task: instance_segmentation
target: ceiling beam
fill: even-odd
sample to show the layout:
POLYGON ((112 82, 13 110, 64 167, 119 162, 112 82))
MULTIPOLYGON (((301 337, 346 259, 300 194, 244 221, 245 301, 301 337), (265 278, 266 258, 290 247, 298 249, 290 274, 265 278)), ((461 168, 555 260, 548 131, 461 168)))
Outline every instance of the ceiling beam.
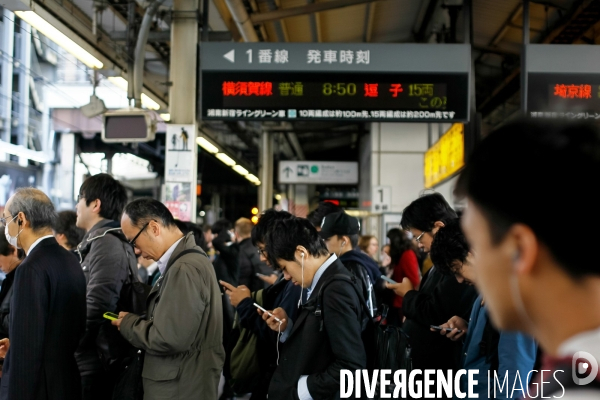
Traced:
POLYGON ((368 3, 365 8, 365 21, 363 37, 363 42, 367 43, 371 42, 374 23, 374 20, 376 3, 368 3))
POLYGON ((427 29, 433 17, 436 8, 438 4, 438 0, 430 0, 427 6, 424 17, 419 29, 415 35, 415 42, 422 42, 426 39, 425 36, 427 32, 427 29))
POLYGON ((281 9, 274 11, 259 13, 250 15, 250 18, 253 24, 257 24, 269 21, 279 20, 280 19, 315 13, 352 6, 355 5, 371 3, 379 0, 334 0, 320 3, 312 3, 304 6, 281 9))

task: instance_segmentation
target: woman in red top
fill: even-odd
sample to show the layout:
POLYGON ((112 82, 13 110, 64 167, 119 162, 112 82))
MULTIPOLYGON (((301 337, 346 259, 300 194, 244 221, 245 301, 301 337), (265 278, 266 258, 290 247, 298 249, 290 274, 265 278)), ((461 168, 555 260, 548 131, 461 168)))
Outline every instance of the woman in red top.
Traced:
MULTIPOLYGON (((421 279, 416 251, 412 242, 404 231, 396 228, 391 230, 386 234, 389 240, 391 263, 389 267, 389 273, 390 278, 397 282, 401 282, 405 277, 409 279, 414 287, 418 288, 421 279)), ((403 298, 394 294, 390 302, 389 324, 400 325, 403 319, 402 306, 403 298)))

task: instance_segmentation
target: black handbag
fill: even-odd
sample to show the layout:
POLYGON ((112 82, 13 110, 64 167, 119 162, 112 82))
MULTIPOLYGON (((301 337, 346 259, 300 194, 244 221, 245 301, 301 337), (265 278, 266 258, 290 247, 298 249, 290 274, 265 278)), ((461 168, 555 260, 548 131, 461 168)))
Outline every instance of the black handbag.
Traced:
POLYGON ((141 350, 137 350, 137 352, 131 357, 129 359, 122 374, 120 375, 113 392, 112 400, 143 400, 144 394, 143 388, 142 373, 144 361, 144 352, 141 350))

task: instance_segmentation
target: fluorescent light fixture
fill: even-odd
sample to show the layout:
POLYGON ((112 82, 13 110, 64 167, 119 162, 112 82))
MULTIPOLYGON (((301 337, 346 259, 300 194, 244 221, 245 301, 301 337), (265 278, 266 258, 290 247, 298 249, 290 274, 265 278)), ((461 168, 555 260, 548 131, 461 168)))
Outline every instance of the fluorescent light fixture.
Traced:
POLYGON ((28 149, 21 145, 17 145, 5 142, 0 139, 0 151, 13 155, 31 160, 37 162, 41 163, 45 163, 49 161, 49 158, 47 154, 41 151, 37 151, 28 149))
POLYGON ((249 174, 245 176, 249 181, 253 183, 260 182, 258 178, 254 175, 253 174, 249 174))
POLYGON ((215 154, 219 152, 219 149, 202 136, 198 136, 196 140, 198 145, 200 146, 210 153, 215 154))
POLYGON ((281 194, 276 194, 275 197, 276 200, 280 201, 282 198, 281 194))
POLYGON ((236 165, 236 162, 231 158, 224 153, 218 153, 217 152, 216 157, 225 164, 229 166, 233 166, 236 165))
POLYGON ((245 176, 250 172, 244 168, 243 167, 239 165, 235 165, 234 167, 233 165, 233 170, 240 174, 241 175, 245 176))
POLYGON ((171 117, 169 113, 163 113, 159 114, 162 120, 166 122, 169 122, 171 119, 171 117))
MULTIPOLYGON (((159 104, 144 93, 142 93, 141 98, 142 105, 147 108, 151 110, 158 110, 161 108, 159 104)), ((126 92, 128 91, 128 82, 123 77, 117 76, 109 77, 108 76, 108 80, 114 85, 126 92)), ((169 117, 170 119, 170 114, 169 117)))
POLYGON ((90 68, 100 69, 103 68, 103 63, 88 52, 48 22, 33 11, 15 11, 16 15, 36 29, 41 33, 57 44, 75 57, 80 61, 90 68))
POLYGON ((260 186, 261 185, 261 181, 259 180, 255 182, 254 182, 256 186, 260 186))

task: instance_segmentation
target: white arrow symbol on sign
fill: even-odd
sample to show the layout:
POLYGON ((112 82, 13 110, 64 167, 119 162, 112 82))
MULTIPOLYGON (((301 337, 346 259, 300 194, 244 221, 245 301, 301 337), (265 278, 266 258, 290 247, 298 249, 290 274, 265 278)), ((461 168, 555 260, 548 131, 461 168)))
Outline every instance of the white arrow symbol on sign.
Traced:
POLYGON ((224 58, 233 63, 235 62, 235 50, 232 50, 222 56, 224 57, 224 58))

